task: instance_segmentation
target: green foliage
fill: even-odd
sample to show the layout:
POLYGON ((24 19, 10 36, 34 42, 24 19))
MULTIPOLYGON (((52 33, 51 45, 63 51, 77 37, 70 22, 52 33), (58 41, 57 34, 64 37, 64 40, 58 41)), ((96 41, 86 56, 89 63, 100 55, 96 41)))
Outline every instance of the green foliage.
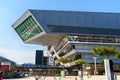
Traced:
POLYGON ((101 62, 101 64, 104 64, 104 59, 102 59, 101 62))
POLYGON ((70 62, 72 60, 70 58, 66 58, 62 57, 63 58, 60 58, 56 61, 63 63, 64 64, 70 62))
POLYGON ((93 48, 93 54, 97 56, 107 56, 107 59, 109 55, 115 55, 119 53, 120 53, 116 48, 115 46, 110 47, 104 46, 99 46, 101 47, 97 47, 93 48))
POLYGON ((120 53, 119 53, 114 56, 118 59, 120 59, 120 53))
POLYGON ((75 64, 78 65, 86 64, 86 61, 82 59, 79 59, 75 61, 75 64))

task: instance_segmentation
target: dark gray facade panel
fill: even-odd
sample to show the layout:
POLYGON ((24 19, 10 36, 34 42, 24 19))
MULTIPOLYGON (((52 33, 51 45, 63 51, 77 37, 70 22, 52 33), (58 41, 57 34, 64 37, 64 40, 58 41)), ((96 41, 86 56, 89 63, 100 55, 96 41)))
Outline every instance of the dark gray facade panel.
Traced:
POLYGON ((93 12, 86 12, 70 11, 57 11, 41 10, 31 10, 31 12, 39 22, 42 22, 46 24, 47 25, 58 25, 73 26, 73 27, 76 26, 93 27, 99 28, 103 28, 120 29, 120 23, 117 22, 120 22, 120 14, 118 13, 109 13, 93 12))
MULTIPOLYGON (((119 32, 120 28, 120 13, 112 13, 96 12, 90 12, 74 11, 63 11, 47 10, 28 10, 28 14, 27 12, 24 14, 32 15, 34 18, 39 24, 45 32, 45 33, 52 34, 72 34, 70 33, 75 34, 83 34, 85 33, 89 35, 92 34, 98 34, 100 35, 104 33, 104 35, 112 35, 119 36, 120 34, 119 32), (56 28, 53 30, 48 26, 57 26, 57 27, 53 27, 51 28, 56 28), (58 26, 60 30, 55 30, 58 26), (88 30, 83 30, 83 28, 87 29, 88 30), (64 26, 65 28, 62 27, 64 26), (62 29, 67 29, 65 30, 62 29), (62 32, 59 31, 61 30, 62 32), (102 32, 101 30, 102 28, 102 32), (74 29, 75 28, 77 29, 74 29), (114 31, 116 32, 113 32, 114 31)), ((25 17, 27 16, 24 16, 21 18, 25 17)), ((19 22, 19 21, 20 20, 16 21, 19 22)), ((15 25, 14 27, 16 27, 15 25)))
POLYGON ((113 29, 101 28, 97 28, 83 27, 77 27, 73 26, 75 27, 70 26, 72 27, 68 26, 70 27, 66 26, 58 26, 52 25, 48 25, 49 29, 53 32, 57 32, 65 34, 69 34, 67 33, 72 34, 77 34, 82 35, 80 34, 86 35, 90 34, 88 35, 93 35, 106 36, 104 35, 110 36, 114 35, 115 36, 120 36, 120 29, 113 29))
POLYGON ((36 57, 35 64, 38 65, 42 65, 43 63, 43 51, 41 50, 36 50, 36 57))

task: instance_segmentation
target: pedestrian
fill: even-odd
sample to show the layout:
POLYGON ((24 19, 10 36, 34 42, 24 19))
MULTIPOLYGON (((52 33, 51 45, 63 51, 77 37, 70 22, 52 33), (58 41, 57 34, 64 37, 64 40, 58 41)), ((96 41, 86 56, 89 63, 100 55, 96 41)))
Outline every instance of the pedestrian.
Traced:
POLYGON ((0 72, 0 80, 3 80, 3 72, 0 72))
POLYGON ((21 78, 21 73, 19 69, 16 71, 15 70, 14 77, 15 78, 21 78))

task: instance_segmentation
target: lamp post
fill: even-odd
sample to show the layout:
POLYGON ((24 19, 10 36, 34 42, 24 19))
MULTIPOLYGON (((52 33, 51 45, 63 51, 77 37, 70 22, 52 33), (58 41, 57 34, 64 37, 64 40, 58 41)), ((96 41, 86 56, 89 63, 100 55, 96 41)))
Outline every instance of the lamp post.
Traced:
POLYGON ((94 61, 94 67, 95 67, 94 71, 94 75, 98 74, 97 73, 96 61, 97 58, 95 57, 93 57, 94 61))

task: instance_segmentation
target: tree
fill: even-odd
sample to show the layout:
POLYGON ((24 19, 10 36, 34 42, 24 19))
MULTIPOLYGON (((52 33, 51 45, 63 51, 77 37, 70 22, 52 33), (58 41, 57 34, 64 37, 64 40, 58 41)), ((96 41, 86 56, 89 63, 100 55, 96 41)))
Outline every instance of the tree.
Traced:
POLYGON ((80 65, 81 70, 82 69, 82 65, 87 63, 86 62, 84 59, 79 59, 75 61, 75 65, 80 65))
POLYGON ((113 63, 112 60, 107 59, 110 57, 109 56, 109 55, 113 55, 117 58, 120 58, 120 51, 116 49, 116 47, 115 46, 109 47, 105 46, 101 46, 99 47, 93 48, 93 54, 99 56, 106 56, 106 58, 108 58, 104 60, 105 64, 105 68, 106 78, 108 80, 114 80, 113 74, 114 76, 114 71, 110 71, 110 67, 113 68, 113 63), (112 66, 107 66, 111 64, 112 66), (108 67, 109 67, 109 68, 108 69, 108 67))
POLYGON ((72 60, 69 58, 61 57, 63 58, 59 58, 57 61, 64 64, 70 62, 72 60))
MULTIPOLYGON (((56 60, 60 63, 62 63, 64 64, 70 62, 72 60, 69 58, 62 57, 56 60)), ((63 64, 63 71, 61 71, 61 77, 64 77, 65 75, 64 76, 65 72, 64 70, 65 66, 63 64)))
POLYGON ((120 53, 119 53, 114 56, 118 59, 120 59, 120 53))
POLYGON ((86 64, 86 61, 82 59, 79 59, 75 61, 75 64, 78 65, 86 64))
MULTIPOLYGON (((75 65, 80 65, 81 73, 81 80, 83 80, 83 70, 82 65, 87 63, 86 62, 84 59, 79 59, 75 61, 75 65)), ((78 73, 79 73, 79 72, 78 71, 78 73)))
MULTIPOLYGON (((101 47, 97 47, 93 48, 93 54, 97 56, 106 56, 107 60, 109 57, 109 55, 115 55, 120 54, 120 51, 117 50, 115 46, 110 47, 104 46, 99 46, 101 47)), ((120 56, 119 55, 119 57, 120 57, 120 56)))

